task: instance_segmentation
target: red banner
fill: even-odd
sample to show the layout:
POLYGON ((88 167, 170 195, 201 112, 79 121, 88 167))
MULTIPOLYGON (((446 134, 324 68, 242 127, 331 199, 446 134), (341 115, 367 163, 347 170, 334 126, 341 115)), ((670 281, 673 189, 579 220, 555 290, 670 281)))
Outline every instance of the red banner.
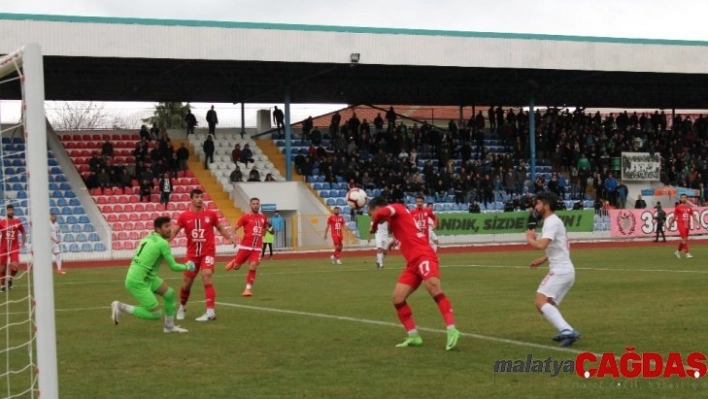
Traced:
MULTIPOLYGON (((632 238, 641 237, 654 237, 656 233, 657 224, 655 219, 657 210, 653 209, 633 209, 611 210, 609 212, 612 237, 632 238)), ((694 219, 690 219, 690 234, 708 234, 708 207, 694 207, 694 213, 698 216, 699 222, 697 226, 694 219)), ((664 225, 664 231, 667 236, 679 236, 674 218, 673 208, 663 208, 666 213, 666 221, 664 225)))

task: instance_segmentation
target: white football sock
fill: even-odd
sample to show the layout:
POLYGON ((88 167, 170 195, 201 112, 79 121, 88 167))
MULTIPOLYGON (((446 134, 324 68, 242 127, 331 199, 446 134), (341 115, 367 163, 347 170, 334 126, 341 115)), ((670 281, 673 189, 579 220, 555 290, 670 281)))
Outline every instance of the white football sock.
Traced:
POLYGON ((213 308, 207 308, 206 311, 207 316, 209 317, 213 317, 215 316, 215 312, 213 308))
POLYGON ((56 261, 57 269, 58 271, 62 270, 62 260, 61 253, 57 254, 56 255, 56 261))
POLYGON ((120 306, 119 306, 122 311, 126 313, 133 314, 135 310, 135 306, 129 305, 122 303, 120 303, 120 306))
POLYGON ((174 326, 174 316, 165 316, 165 327, 169 329, 172 329, 174 326))
POLYGON ((377 262, 380 266, 381 265, 383 264, 384 257, 383 253, 377 253, 376 258, 377 256, 377 262))
POLYGON ((572 330, 572 328, 564 319, 557 307, 549 303, 545 303, 541 308, 543 315, 559 332, 565 330, 572 330))

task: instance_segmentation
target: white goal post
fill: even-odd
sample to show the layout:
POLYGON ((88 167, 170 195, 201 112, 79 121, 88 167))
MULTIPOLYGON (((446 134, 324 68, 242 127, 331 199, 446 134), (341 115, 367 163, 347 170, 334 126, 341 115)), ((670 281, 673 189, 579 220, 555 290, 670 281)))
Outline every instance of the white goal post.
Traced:
MULTIPOLYGON (((30 358, 29 370, 32 374, 27 392, 24 397, 37 397, 54 399, 59 397, 56 344, 54 293, 52 262, 52 248, 49 224, 50 217, 49 208, 47 139, 44 103, 45 98, 43 60, 39 44, 28 44, 20 49, 0 59, 0 80, 4 84, 13 80, 13 74, 19 80, 22 91, 22 120, 24 136, 27 190, 27 203, 29 220, 28 233, 30 245, 27 262, 29 291, 28 307, 30 328, 28 347, 30 351, 30 358)), ((5 352, 9 353, 9 349, 5 347, 5 352)), ((6 298, 11 298, 9 291, 6 298)), ((1 397, 6 392, 0 392, 1 397)))

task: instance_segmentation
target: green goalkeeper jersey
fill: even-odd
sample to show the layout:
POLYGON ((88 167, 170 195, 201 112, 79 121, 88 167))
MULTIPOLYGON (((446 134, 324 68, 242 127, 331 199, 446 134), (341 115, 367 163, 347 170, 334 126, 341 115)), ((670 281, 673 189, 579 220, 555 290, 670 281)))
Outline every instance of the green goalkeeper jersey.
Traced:
POLYGON ((137 248, 131 263, 128 274, 132 277, 147 281, 154 279, 157 275, 159 267, 163 258, 172 271, 187 271, 187 266, 176 263, 171 251, 169 243, 159 233, 151 233, 142 240, 137 248))

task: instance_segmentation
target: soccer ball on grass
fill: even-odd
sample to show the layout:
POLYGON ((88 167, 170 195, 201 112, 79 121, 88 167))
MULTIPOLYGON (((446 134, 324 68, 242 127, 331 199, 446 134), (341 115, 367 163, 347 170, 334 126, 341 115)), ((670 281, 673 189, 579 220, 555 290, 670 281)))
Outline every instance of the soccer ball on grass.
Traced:
POLYGON ((366 206, 368 198, 367 193, 363 189, 359 188, 353 188, 347 192, 346 197, 346 201, 348 206, 354 209, 358 210, 366 206))

